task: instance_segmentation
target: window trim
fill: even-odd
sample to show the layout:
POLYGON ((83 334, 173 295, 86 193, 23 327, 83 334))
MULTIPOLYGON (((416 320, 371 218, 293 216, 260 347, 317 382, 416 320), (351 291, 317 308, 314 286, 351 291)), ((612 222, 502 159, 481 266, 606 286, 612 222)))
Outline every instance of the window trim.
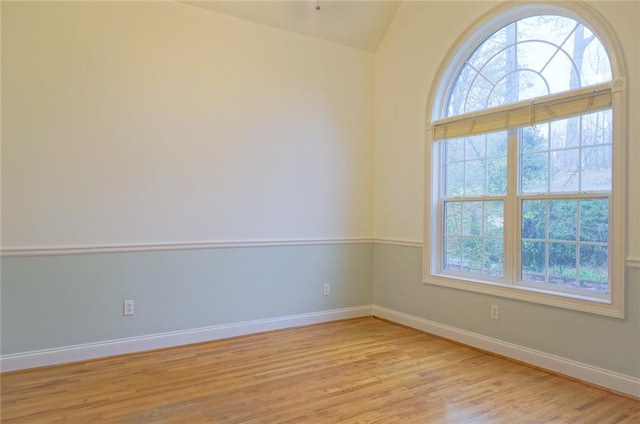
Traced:
MULTIPOLYGON (((588 5, 575 2, 559 2, 555 4, 543 4, 537 3, 513 5, 500 5, 476 21, 457 41, 444 59, 432 87, 427 107, 425 141, 425 183, 423 273, 423 283, 575 310, 619 318, 625 318, 625 277, 626 177, 627 124, 626 71, 621 48, 613 30, 605 19, 588 5), (610 214, 610 300, 603 300, 583 295, 567 294, 538 288, 460 277, 451 278, 438 273, 437 263, 442 247, 438 229, 442 224, 438 211, 439 203, 437 196, 440 177, 440 158, 433 154, 437 148, 434 142, 432 123, 446 116, 447 97, 456 79, 457 73, 466 60, 469 54, 497 30, 513 21, 540 14, 562 15, 582 23, 600 39, 609 56, 612 70, 611 95, 611 107, 613 111, 612 198, 610 214)), ((505 249, 516 249, 517 240, 505 240, 505 249)), ((516 213, 505 209, 505 215, 516 213)))

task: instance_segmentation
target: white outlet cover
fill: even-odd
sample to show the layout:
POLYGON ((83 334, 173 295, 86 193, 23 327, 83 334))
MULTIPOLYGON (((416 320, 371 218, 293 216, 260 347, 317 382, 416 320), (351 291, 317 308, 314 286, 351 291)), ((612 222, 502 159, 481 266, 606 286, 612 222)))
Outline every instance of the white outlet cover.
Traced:
POLYGON ((132 300, 125 300, 123 303, 123 315, 126 316, 134 315, 134 301, 132 300))

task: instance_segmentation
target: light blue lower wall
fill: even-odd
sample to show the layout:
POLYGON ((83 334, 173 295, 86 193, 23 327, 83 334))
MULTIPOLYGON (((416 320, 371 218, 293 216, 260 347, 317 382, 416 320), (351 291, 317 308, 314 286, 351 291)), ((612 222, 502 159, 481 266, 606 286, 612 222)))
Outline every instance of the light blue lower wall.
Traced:
POLYGON ((640 269, 629 269, 627 274, 626 319, 618 319, 469 292, 422 284, 422 249, 418 248, 377 243, 374 247, 373 304, 432 321, 576 361, 634 377, 640 377, 640 269), (490 304, 500 305, 500 320, 490 320, 490 304))
POLYGON ((627 279, 627 316, 624 320, 422 284, 421 279, 421 248, 379 243, 229 248, 167 251, 2 258, 1 310, 2 354, 6 355, 139 336, 374 304, 400 312, 637 378, 640 374, 640 269, 629 269, 627 279), (136 300, 136 314, 131 317, 122 317, 122 301, 126 299, 136 300), (500 305, 500 321, 490 320, 489 313, 491 303, 500 305), (323 283, 331 283, 331 295, 322 296, 323 283))
POLYGON ((2 355, 174 331, 365 305, 371 305, 372 257, 372 244, 365 243, 229 248, 121 253, 88 254, 32 257, 3 257, 1 266, 1 332, 2 355), (122 302, 126 299, 135 300, 135 316, 122 317, 122 302), (331 284, 331 295, 323 296, 322 287, 325 282, 331 284))

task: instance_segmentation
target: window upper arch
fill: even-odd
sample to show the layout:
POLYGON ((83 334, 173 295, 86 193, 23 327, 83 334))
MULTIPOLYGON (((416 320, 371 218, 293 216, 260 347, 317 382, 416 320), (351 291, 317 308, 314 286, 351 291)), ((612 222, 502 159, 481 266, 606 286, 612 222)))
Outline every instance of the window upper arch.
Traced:
POLYGON ((613 31, 599 15, 587 5, 575 2, 559 5, 547 3, 524 3, 498 6, 489 18, 483 18, 462 36, 441 67, 440 78, 433 87, 427 118, 430 122, 558 93, 610 82, 614 90, 625 89, 625 71, 622 53, 613 31))
POLYGON ((551 14, 545 14, 518 19, 500 28, 483 41, 468 57, 460 69, 447 97, 446 116, 450 117, 539 97, 612 81, 611 63, 601 40, 584 24, 570 17, 551 14))

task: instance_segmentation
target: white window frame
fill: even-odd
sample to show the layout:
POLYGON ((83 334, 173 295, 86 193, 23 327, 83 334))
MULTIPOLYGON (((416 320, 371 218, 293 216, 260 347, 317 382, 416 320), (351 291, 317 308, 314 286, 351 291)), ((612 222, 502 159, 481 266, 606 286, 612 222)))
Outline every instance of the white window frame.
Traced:
MULTIPOLYGON (((626 70, 621 49, 614 32, 602 16, 582 2, 563 2, 555 4, 535 4, 501 5, 479 20, 461 37, 442 64, 437 78, 432 88, 427 113, 425 144, 425 207, 423 262, 423 283, 470 291, 619 318, 625 318, 625 289, 626 167, 627 135, 626 70), (583 24, 599 37, 610 58, 612 71, 611 104, 613 124, 611 204, 609 214, 609 284, 610 298, 604 299, 594 296, 557 292, 546 289, 517 285, 513 282, 506 283, 447 275, 440 271, 442 248, 439 229, 442 225, 439 212, 440 165, 433 133, 432 123, 446 117, 446 109, 449 93, 459 71, 470 54, 495 31, 514 21, 528 17, 543 14, 550 14, 568 17, 583 24)), ((504 251, 518 252, 517 240, 514 236, 511 240, 505 239, 504 251)), ((517 217, 513 207, 505 203, 505 216, 517 217)), ((509 169, 508 173, 515 173, 514 169, 509 169)))

